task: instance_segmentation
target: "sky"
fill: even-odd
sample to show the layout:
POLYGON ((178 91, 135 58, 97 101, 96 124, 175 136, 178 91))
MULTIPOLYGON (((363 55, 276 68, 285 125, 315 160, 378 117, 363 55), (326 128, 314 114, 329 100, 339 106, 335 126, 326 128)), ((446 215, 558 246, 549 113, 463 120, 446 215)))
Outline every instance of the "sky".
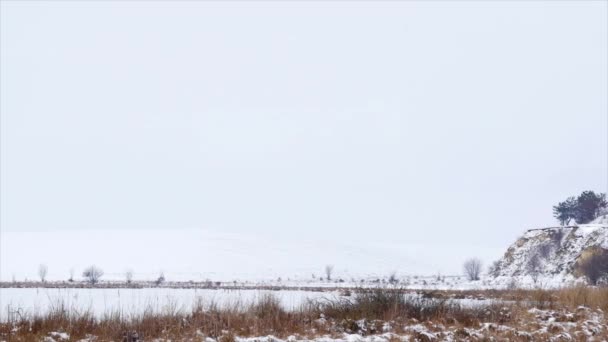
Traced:
POLYGON ((206 229, 225 233, 297 239, 414 245, 440 254, 443 246, 462 246, 460 254, 445 257, 463 258, 489 248, 496 257, 526 229, 558 224, 552 216, 552 205, 584 190, 606 191, 608 178, 608 10, 606 1, 424 2, 311 1, 270 2, 54 1, 1 2, 0 88, 0 229, 4 232, 24 232, 206 229))

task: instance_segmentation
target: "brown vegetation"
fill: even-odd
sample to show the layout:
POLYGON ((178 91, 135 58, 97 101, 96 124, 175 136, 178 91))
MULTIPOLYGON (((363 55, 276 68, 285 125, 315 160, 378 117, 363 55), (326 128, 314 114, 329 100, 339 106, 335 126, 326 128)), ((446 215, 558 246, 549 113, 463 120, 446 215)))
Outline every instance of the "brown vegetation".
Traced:
POLYGON ((605 317, 596 309, 608 310, 608 288, 580 287, 556 290, 537 290, 437 291, 407 296, 403 291, 380 289, 356 290, 352 296, 337 300, 311 301, 292 311, 284 310, 276 296, 264 295, 251 304, 237 303, 227 307, 209 303, 197 302, 191 311, 185 313, 170 305, 161 313, 148 310, 141 315, 129 316, 117 312, 96 318, 91 312, 75 312, 60 302, 46 314, 29 316, 17 315, 0 324, 0 340, 21 341, 41 341, 52 332, 64 332, 70 335, 70 340, 86 339, 95 336, 97 341, 119 340, 128 332, 136 332, 146 340, 154 338, 181 340, 187 339, 202 340, 205 336, 221 341, 234 341, 236 336, 262 336, 271 335, 283 338, 293 335, 300 339, 321 336, 341 336, 345 333, 371 335, 386 332, 386 324, 390 326, 390 332, 424 340, 426 335, 418 330, 424 329, 432 336, 448 338, 478 340, 492 336, 516 340, 528 340, 533 333, 537 340, 545 340, 566 328, 551 322, 567 321, 575 340, 585 340, 588 331, 604 339, 608 337, 605 317), (450 299, 455 298, 492 298, 501 300, 481 305, 463 306, 450 299), (591 321, 598 326, 588 327, 591 321))

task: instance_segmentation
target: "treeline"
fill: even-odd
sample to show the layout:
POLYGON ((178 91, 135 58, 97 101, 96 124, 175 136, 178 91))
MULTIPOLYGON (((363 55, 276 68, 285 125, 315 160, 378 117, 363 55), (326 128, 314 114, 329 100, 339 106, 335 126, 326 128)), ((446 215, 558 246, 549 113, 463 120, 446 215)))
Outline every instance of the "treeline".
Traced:
POLYGON ((585 224, 592 221, 599 216, 607 213, 608 202, 606 200, 606 193, 601 193, 597 194, 592 191, 583 191, 578 197, 574 196, 569 197, 564 201, 557 204, 553 208, 554 217, 559 221, 561 225, 569 225, 572 220, 578 224, 585 224))

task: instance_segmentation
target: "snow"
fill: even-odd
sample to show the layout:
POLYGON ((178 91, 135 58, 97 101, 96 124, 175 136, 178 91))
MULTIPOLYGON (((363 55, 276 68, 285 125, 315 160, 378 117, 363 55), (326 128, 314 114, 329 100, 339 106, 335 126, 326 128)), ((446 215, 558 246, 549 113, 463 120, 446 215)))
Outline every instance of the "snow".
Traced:
MULTIPOLYGON (((444 259, 449 259, 460 274, 462 261, 470 256, 471 247, 455 245, 448 248, 439 244, 432 247, 391 241, 383 243, 360 241, 332 241, 307 237, 288 238, 273 236, 235 235, 202 229, 168 230, 136 230, 25 232, 4 232, 0 241, 0 281, 36 281, 38 265, 42 263, 48 265, 48 282, 66 282, 73 268, 75 281, 82 281, 81 272, 86 267, 94 263, 105 271, 102 281, 124 284, 126 270, 133 270, 134 282, 153 281, 163 272, 168 285, 178 282, 220 282, 224 285, 247 286, 277 286, 295 288, 322 288, 390 286, 387 282, 389 275, 396 271, 398 287, 412 289, 457 290, 504 288, 509 287, 560 287, 572 285, 580 281, 571 274, 570 269, 584 249, 594 246, 608 247, 608 226, 598 219, 590 224, 567 228, 556 228, 526 231, 510 248, 500 262, 498 278, 483 275, 481 281, 467 281, 463 275, 442 275, 438 273, 444 259), (526 271, 526 261, 539 246, 552 241, 552 234, 559 230, 564 232, 559 249, 552 250, 550 255, 542 261, 543 272, 536 281, 526 271), (335 266, 331 282, 325 279, 324 268, 328 263, 335 266)), ((485 259, 487 266, 491 259, 485 259)))
MULTIPOLYGON (((359 334, 345 334, 340 337, 336 338, 328 336, 318 337, 313 340, 317 342, 387 342, 399 337, 398 335, 387 333, 380 335, 373 335, 363 336, 359 334)), ((245 338, 237 337, 234 339, 238 342, 285 342, 308 341, 310 340, 306 340, 298 339, 294 336, 289 336, 286 340, 280 339, 274 336, 265 336, 261 337, 253 337, 245 338)), ((217 342, 211 338, 212 342, 217 342)))
POLYGON ((377 237, 378 241, 368 236, 349 236, 342 239, 327 239, 322 236, 285 236, 254 234, 234 234, 207 229, 191 229, 169 230, 66 230, 47 232, 3 232, 0 241, 0 281, 38 280, 37 272, 39 264, 46 264, 48 268, 48 280, 68 280, 72 268, 76 279, 81 279, 82 269, 94 263, 105 271, 102 280, 124 280, 124 273, 129 269, 133 270, 135 280, 155 280, 162 271, 168 281, 240 281, 261 282, 275 281, 280 277, 283 282, 289 281, 310 282, 325 276, 324 267, 329 264, 334 265, 334 278, 348 281, 366 279, 387 278, 393 271, 400 277, 411 275, 460 274, 463 261, 470 257, 469 253, 474 247, 476 256, 492 260, 502 254, 504 247, 492 248, 437 243, 430 246, 410 241, 402 241, 377 237))
POLYGON ((502 283, 516 276, 519 283, 529 284, 532 279, 531 275, 527 267, 527 263, 534 254, 539 252, 539 246, 550 246, 549 254, 541 258, 541 273, 538 282, 546 287, 557 287, 569 285, 580 280, 574 276, 573 269, 576 262, 582 253, 589 248, 596 247, 608 248, 608 226, 599 219, 591 223, 572 227, 550 228, 529 230, 509 248, 499 263, 498 277, 492 281, 502 283), (559 234, 564 235, 558 240, 559 234))
POLYGON ((60 340, 69 340, 70 338, 70 337, 67 333, 63 332, 50 332, 49 335, 52 335, 50 336, 60 340))
POLYGON ((608 225, 608 214, 605 214, 601 215, 591 222, 590 223, 590 224, 601 225, 608 225))

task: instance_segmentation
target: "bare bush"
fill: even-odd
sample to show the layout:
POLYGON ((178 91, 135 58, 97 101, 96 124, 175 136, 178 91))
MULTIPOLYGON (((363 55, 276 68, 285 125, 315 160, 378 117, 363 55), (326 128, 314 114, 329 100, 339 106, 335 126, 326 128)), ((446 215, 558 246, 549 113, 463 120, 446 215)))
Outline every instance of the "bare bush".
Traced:
POLYGON ((159 275, 159 277, 155 280, 155 284, 158 286, 162 284, 163 282, 164 284, 165 278, 164 274, 162 271, 159 275))
POLYGON ((330 281, 333 271, 334 266, 332 265, 326 265, 325 268, 325 272, 327 281, 330 281))
POLYGON ((397 284, 398 282, 398 280, 396 276, 396 272, 392 272, 389 276, 388 282, 391 284, 397 284))
POLYGON ((100 278, 102 277, 104 273, 103 270, 98 267, 94 265, 90 266, 84 270, 82 275, 89 283, 94 284, 98 283, 100 278))
POLYGON ((125 273, 125 279, 127 284, 131 284, 132 283, 133 275, 133 271, 130 269, 128 269, 125 273))
POLYGON ((41 282, 45 282, 48 271, 48 267, 44 264, 40 264, 38 270, 38 274, 41 281, 41 282))
POLYGON ((482 267, 482 261, 476 258, 471 258, 464 263, 463 267, 465 274, 470 281, 479 280, 482 267))
POLYGON ((599 281, 604 278, 608 277, 608 250, 601 249, 597 251, 590 256, 586 258, 579 264, 579 268, 582 273, 588 280, 589 284, 593 285, 597 285, 599 281))

